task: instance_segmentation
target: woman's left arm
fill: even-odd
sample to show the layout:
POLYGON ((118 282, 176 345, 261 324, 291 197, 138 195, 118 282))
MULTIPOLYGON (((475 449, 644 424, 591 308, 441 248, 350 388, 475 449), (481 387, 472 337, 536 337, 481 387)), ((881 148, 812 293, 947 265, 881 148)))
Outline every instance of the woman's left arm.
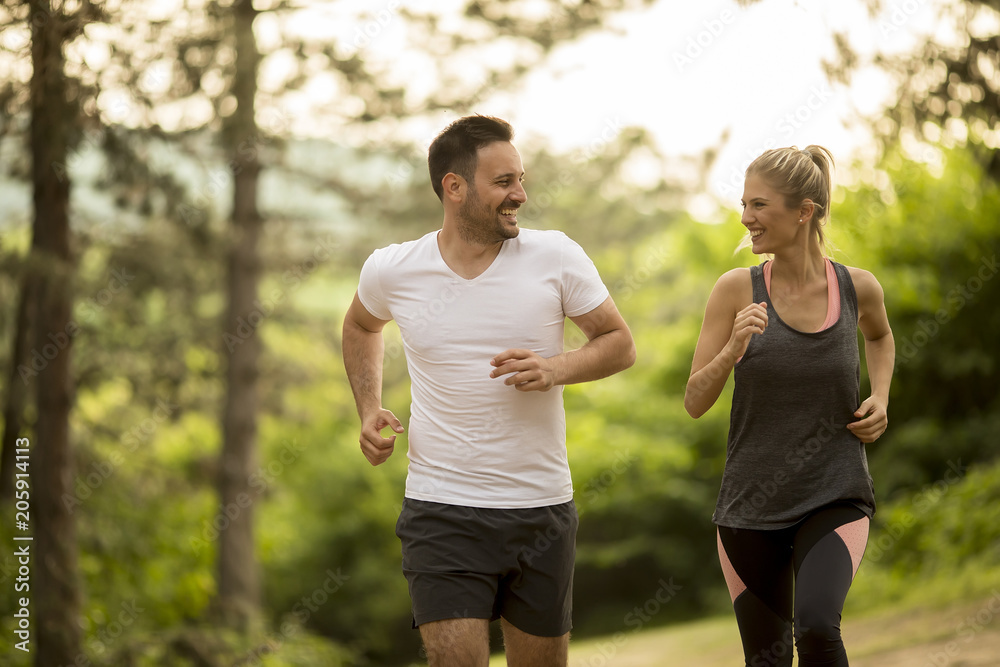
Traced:
POLYGON ((851 267, 850 272, 857 293, 859 312, 859 325, 865 340, 865 354, 872 394, 862 402, 854 414, 861 419, 846 426, 863 442, 870 443, 878 439, 888 426, 887 411, 889 392, 894 365, 895 351, 894 341, 884 304, 884 294, 881 286, 872 273, 851 267))

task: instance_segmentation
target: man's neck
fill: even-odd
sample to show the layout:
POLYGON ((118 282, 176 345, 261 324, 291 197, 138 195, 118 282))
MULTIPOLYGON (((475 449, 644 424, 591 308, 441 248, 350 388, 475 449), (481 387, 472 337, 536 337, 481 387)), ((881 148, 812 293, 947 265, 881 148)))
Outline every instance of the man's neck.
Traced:
POLYGON ((442 257, 446 264, 458 275, 468 280, 474 279, 485 271, 497 257, 503 245, 503 241, 485 245, 471 243, 462 238, 455 225, 448 225, 447 221, 437 235, 437 244, 442 257))

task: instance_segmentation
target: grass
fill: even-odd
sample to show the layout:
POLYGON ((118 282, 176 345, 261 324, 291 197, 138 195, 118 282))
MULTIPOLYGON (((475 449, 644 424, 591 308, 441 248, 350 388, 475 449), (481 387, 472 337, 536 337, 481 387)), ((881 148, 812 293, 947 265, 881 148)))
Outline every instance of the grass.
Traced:
MULTIPOLYGON (((672 664, 683 665, 703 664, 700 660, 704 658, 719 661, 740 653, 740 645, 735 619, 723 617, 696 621, 670 627, 636 631, 632 630, 600 638, 572 641, 570 649, 570 667, 597 667, 601 665, 619 667, 672 664)), ((494 655, 490 662, 490 667, 503 667, 506 663, 503 655, 494 655)), ((726 664, 733 664, 730 658, 726 664)))
MULTIPOLYGON (((934 600, 913 601, 926 596, 916 592, 914 598, 844 616, 843 635, 850 654, 852 667, 995 667, 1000 661, 1000 586, 986 593, 980 592, 973 597, 944 603, 934 600)), ((660 667, 676 665, 702 667, 735 667, 743 662, 738 630, 733 616, 723 616, 668 627, 624 632, 604 637, 572 641, 570 649, 570 667, 660 667)), ((506 663, 503 655, 494 655, 489 667, 503 667, 506 663)))

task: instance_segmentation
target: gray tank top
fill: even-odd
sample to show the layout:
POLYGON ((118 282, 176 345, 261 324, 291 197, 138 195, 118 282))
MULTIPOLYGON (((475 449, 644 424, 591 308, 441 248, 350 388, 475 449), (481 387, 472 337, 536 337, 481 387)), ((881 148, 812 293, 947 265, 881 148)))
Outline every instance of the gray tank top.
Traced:
POLYGON ((814 333, 799 332, 785 324, 776 313, 765 286, 761 265, 750 267, 754 303, 767 302, 769 323, 764 334, 752 336, 743 358, 734 366, 735 382, 725 468, 713 522, 726 527, 773 530, 793 525, 816 509, 839 501, 853 504, 870 517, 875 511, 874 491, 863 444, 845 426, 858 419, 852 415, 860 404, 857 296, 848 269, 834 261, 840 295, 840 317, 831 327, 814 333))

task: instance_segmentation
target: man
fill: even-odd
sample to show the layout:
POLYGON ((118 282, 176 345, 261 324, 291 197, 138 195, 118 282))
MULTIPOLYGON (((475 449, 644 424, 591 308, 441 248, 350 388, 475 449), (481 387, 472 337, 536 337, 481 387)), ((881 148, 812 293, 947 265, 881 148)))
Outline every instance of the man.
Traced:
POLYGON ((488 622, 501 617, 508 664, 527 667, 567 665, 577 517, 566 453, 562 385, 600 379, 631 366, 636 356, 632 337, 595 268, 581 248, 559 231, 519 230, 516 211, 526 200, 521 159, 511 142, 514 130, 503 119, 473 115, 453 122, 430 144, 428 164, 433 187, 445 210, 442 228, 417 240, 377 250, 367 259, 344 323, 343 353, 362 424, 360 446, 372 466, 382 464, 393 452, 396 435, 382 437, 383 428, 402 434, 403 424, 381 404, 383 326, 393 318, 400 328, 411 378, 412 395, 406 492, 396 531, 402 543, 403 568, 412 598, 414 627, 419 627, 431 667, 486 667, 489 655, 488 622), (563 352, 563 327, 567 315, 589 338, 578 350, 563 352))

